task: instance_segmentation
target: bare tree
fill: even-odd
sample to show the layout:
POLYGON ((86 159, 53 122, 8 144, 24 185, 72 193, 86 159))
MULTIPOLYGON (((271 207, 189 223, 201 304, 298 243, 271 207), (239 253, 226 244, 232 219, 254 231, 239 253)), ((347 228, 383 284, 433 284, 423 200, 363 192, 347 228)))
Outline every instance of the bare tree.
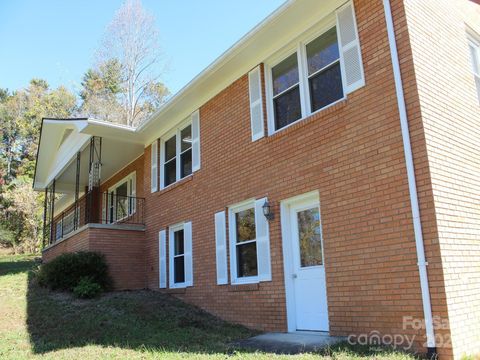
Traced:
POLYGON ((159 89, 159 83, 164 91, 160 95, 163 100, 169 92, 158 80, 164 71, 163 56, 159 44, 159 36, 154 17, 143 8, 140 0, 126 0, 122 6, 116 13, 106 32, 98 57, 99 63, 102 64, 112 59, 116 59, 120 64, 120 77, 122 81, 122 90, 119 94, 120 102, 124 109, 124 116, 126 124, 130 126, 138 125, 152 110, 152 104, 158 100, 158 93, 152 103, 151 98, 151 89, 159 89))

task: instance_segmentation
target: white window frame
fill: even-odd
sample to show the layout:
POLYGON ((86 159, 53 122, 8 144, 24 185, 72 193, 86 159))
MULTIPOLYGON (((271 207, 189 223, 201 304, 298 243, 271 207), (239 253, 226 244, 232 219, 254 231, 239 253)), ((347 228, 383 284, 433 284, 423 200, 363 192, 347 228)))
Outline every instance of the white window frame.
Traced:
POLYGON ((191 125, 192 139, 193 140, 193 126, 191 117, 189 115, 189 118, 180 123, 178 126, 161 137, 160 144, 160 154, 161 158, 160 175, 162 178, 160 179, 161 189, 167 188, 173 185, 179 181, 192 175, 194 171, 193 170, 193 142, 190 144, 190 148, 182 152, 181 149, 181 131, 191 125), (169 160, 170 161, 176 158, 176 180, 169 185, 165 185, 165 170, 166 160, 165 143, 175 135, 176 143, 176 152, 175 157, 169 160), (190 174, 183 177, 181 177, 181 155, 190 149, 192 153, 192 170, 190 174))
MULTIPOLYGON (((343 94, 343 97, 323 107, 312 112, 311 109, 308 78, 309 80, 306 51, 306 47, 309 43, 325 33, 329 30, 335 27, 337 31, 337 41, 338 39, 338 29, 334 13, 326 19, 320 24, 315 26, 301 35, 281 50, 264 62, 266 91, 267 115, 268 134, 269 136, 286 129, 301 121, 346 99, 347 98, 346 87, 344 82, 343 69, 341 78, 343 94), (272 68, 273 68, 294 53, 296 52, 299 75, 300 104, 301 106, 301 117, 297 120, 279 129, 275 129, 275 122, 273 104, 273 89, 272 68)), ((341 64, 343 55, 340 49, 340 44, 338 44, 339 48, 339 60, 341 64)), ((333 61, 332 63, 327 66, 333 65, 333 61)))
POLYGON ((473 75, 475 84, 475 87, 477 91, 477 98, 480 105, 480 37, 477 37, 470 33, 468 35, 468 41, 469 53, 468 51, 469 60, 471 68, 471 71, 473 75), (474 50, 476 54, 476 58, 478 63, 478 68, 475 70, 474 68, 473 59, 471 59, 470 48, 471 46, 474 50))
POLYGON ((187 276, 186 261, 186 253, 185 224, 184 222, 173 225, 168 228, 168 242, 169 264, 169 272, 170 276, 169 287, 172 288, 185 288, 189 285, 186 280, 187 276), (180 256, 184 256, 184 282, 180 283, 174 283, 175 276, 174 271, 174 258, 176 257, 174 254, 174 233, 183 229, 184 235, 184 253, 180 256))
POLYGON ((109 224, 113 224, 121 221, 135 214, 136 212, 136 205, 134 200, 131 204, 130 201, 131 197, 136 197, 136 171, 133 171, 125 177, 112 186, 107 190, 106 203, 106 218, 109 224), (116 201, 111 205, 111 193, 114 192, 116 198, 116 191, 119 186, 126 182, 127 184, 127 215, 119 219, 112 220, 110 216, 110 209, 113 208, 113 214, 116 214, 116 201))
MULTIPOLYGON (((230 263, 231 281, 232 285, 245 284, 260 283, 260 278, 258 274, 258 248, 256 253, 257 257, 257 276, 238 277, 237 270, 237 251, 236 253, 237 245, 236 222, 235 214, 239 212, 249 209, 253 209, 255 214, 255 199, 250 199, 243 202, 228 207, 228 219, 229 236, 230 258, 230 263)), ((256 236, 255 239, 244 242, 242 244, 257 242, 256 236)), ((256 221, 254 226, 257 226, 256 221)))

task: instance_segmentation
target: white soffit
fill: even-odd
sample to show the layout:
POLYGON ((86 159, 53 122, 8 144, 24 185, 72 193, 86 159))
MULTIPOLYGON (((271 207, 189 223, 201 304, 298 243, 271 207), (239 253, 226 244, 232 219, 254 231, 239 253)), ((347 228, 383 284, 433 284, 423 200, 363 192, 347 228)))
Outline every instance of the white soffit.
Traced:
POLYGON ((286 45, 301 34, 330 14, 346 1, 336 0, 291 0, 286 2, 236 43, 176 94, 154 114, 137 129, 146 146, 199 108, 225 88, 286 45))

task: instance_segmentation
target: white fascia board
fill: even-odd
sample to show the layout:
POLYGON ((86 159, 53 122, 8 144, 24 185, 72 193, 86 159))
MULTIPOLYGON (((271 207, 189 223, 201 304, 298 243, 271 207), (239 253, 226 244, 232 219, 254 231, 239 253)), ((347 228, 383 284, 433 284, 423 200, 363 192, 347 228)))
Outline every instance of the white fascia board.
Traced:
POLYGON ((68 166, 76 157, 77 152, 83 150, 88 144, 92 135, 77 133, 75 134, 71 134, 68 141, 65 142, 55 154, 55 156, 48 171, 48 175, 45 183, 49 184, 63 172, 68 166))
POLYGON ((205 104, 209 100, 236 80, 279 50, 327 16, 344 3, 344 0, 328 0, 320 2, 316 0, 304 0, 298 1, 290 0, 285 3, 223 54, 183 88, 149 118, 137 128, 146 146, 205 104))

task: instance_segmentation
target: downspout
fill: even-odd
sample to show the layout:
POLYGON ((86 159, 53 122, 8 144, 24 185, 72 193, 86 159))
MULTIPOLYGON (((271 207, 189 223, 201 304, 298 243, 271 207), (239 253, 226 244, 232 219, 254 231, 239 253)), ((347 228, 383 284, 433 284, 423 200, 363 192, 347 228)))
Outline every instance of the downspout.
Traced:
POLYGON ((427 341, 427 355, 429 359, 436 358, 437 356, 432 316, 429 287, 427 271, 427 263, 425 257, 425 253, 421 222, 414 167, 407 114, 401 76, 399 60, 394 29, 392 14, 390 4, 390 0, 383 0, 388 35, 394 78, 402 135, 407 174, 409 189, 410 200, 412 212, 414 232, 420 280, 422 299, 427 341))

